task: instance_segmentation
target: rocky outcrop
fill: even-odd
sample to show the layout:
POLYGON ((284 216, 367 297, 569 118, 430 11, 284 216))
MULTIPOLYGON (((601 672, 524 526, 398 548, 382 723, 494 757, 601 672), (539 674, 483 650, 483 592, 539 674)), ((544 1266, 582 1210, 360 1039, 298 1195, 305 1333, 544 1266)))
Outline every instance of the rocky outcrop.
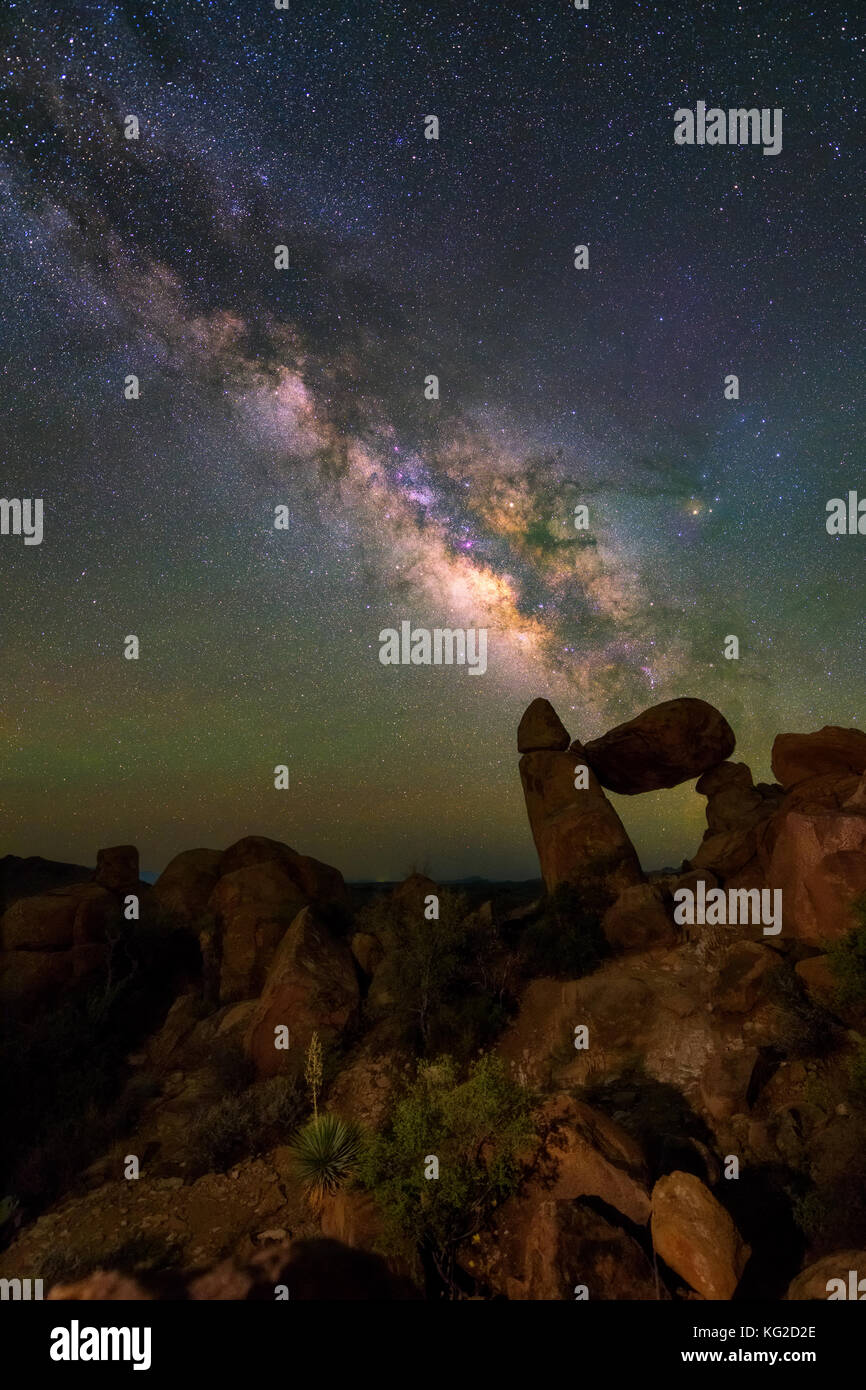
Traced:
POLYGON ((550 702, 542 698, 537 698, 528 706, 521 719, 518 728, 518 750, 521 754, 538 751, 564 751, 570 746, 570 736, 550 702))
POLYGON ((535 1115, 535 1124, 542 1141, 530 1164, 531 1176, 524 1190, 524 1201, 533 1193, 558 1200, 597 1197, 639 1226, 646 1224, 650 1215, 650 1196, 645 1158, 638 1143, 610 1117, 564 1093, 550 1097, 535 1115))
POLYGON ((97 865, 94 877, 96 883, 118 894, 136 893, 139 885, 139 856, 137 848, 131 845, 122 845, 99 850, 97 856, 97 865))
POLYGON ((585 745, 586 758, 602 785, 612 791, 630 795, 674 786, 699 776, 728 758, 736 745, 734 734, 724 717, 711 705, 699 699, 681 698, 660 703, 585 745))
POLYGON ((0 916, 19 898, 33 896, 76 883, 90 882, 93 877, 93 869, 69 863, 47 860, 39 856, 23 858, 13 855, 0 856, 0 916))
POLYGON ((259 1001, 246 1033, 245 1046, 260 1076, 269 1076, 281 1071, 296 1072, 302 1067, 305 1052, 313 1032, 317 1032, 323 1045, 335 1039, 355 1016, 360 999, 357 977, 351 953, 343 942, 336 940, 311 908, 304 908, 297 916, 283 938, 274 956, 259 1001), (275 1047, 275 1029, 283 1024, 290 1030, 288 1050, 275 1047))
POLYGON ((219 865, 220 877, 245 869, 269 863, 279 864, 304 898, 319 905, 344 904, 347 900, 346 885, 338 870, 311 857, 301 855, 284 843, 263 836, 244 837, 222 853, 219 865))
POLYGON ((602 917, 602 927, 606 940, 615 949, 642 949, 657 945, 673 945, 677 939, 677 932, 662 888, 654 884, 637 884, 624 890, 602 917))
POLYGON ((260 993, 279 944, 302 908, 307 905, 307 899, 281 862, 273 860, 251 864, 226 873, 218 879, 208 904, 219 924, 220 962, 219 998, 221 1002, 240 1000, 260 993))
POLYGON ((4 914, 0 924, 0 996, 6 1004, 16 1002, 29 1008, 48 1002, 74 981, 84 978, 102 965, 107 953, 106 940, 120 921, 120 904, 111 892, 95 883, 79 883, 27 898, 19 898, 4 914))
POLYGON ((693 1289, 707 1299, 728 1300, 733 1297, 751 1252, 740 1236, 730 1216, 699 1179, 690 1173, 674 1172, 659 1179, 653 1190, 651 1228, 654 1247, 661 1259, 693 1289))
POLYGON ((575 788, 575 768, 586 765, 585 752, 578 743, 566 751, 538 751, 526 753, 520 759, 520 772, 530 824, 547 890, 552 893, 559 885, 593 879, 604 881, 614 897, 625 888, 644 880, 638 858, 618 815, 607 799, 592 771, 587 769, 587 787, 575 788))
POLYGON ((796 810, 781 814, 772 828, 771 848, 765 870, 767 884, 783 891, 784 933, 818 947, 845 934, 854 924, 853 908, 856 900, 866 892, 866 814, 860 811, 796 810))
POLYGON ((157 880, 153 889, 155 900, 163 911, 183 925, 193 928, 199 923, 207 909, 209 900, 219 878, 219 867, 222 856, 220 851, 201 848, 181 852, 170 861, 157 880))
POLYGON ((787 788, 807 778, 830 774, 837 776, 848 774, 862 775, 866 770, 866 731, 825 725, 821 730, 808 734, 779 734, 774 741, 771 758, 773 774, 778 782, 787 788))
POLYGON ((825 1256, 801 1271, 790 1284, 786 1295, 787 1301, 827 1301, 834 1293, 839 1300, 844 1289, 844 1299, 856 1298, 860 1302, 866 1295, 866 1285, 859 1291, 859 1279, 866 1277, 866 1249, 843 1251, 825 1256))
POLYGON ((500 1209, 494 1227, 466 1248, 460 1263, 489 1292, 514 1300, 574 1301, 576 1297, 598 1300, 652 1300, 665 1296, 641 1247, 627 1232, 579 1202, 534 1196, 510 1198, 500 1209))

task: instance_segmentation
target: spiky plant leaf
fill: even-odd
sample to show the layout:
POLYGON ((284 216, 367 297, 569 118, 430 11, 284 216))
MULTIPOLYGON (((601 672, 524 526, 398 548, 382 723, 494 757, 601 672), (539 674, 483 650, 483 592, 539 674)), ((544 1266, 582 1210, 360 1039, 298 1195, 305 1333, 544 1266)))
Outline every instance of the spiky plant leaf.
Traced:
POLYGON ((352 1175, 360 1155, 361 1137, 356 1127, 331 1114, 324 1114, 311 1121, 300 1130, 291 1146, 296 1170, 309 1196, 314 1200, 320 1200, 327 1193, 335 1191, 352 1175))

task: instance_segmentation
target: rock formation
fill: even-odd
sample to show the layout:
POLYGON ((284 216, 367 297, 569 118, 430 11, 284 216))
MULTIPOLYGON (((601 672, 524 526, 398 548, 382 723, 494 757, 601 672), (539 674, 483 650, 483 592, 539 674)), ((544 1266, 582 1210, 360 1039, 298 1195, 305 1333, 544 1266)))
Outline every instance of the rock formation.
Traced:
POLYGON ((724 717, 707 702, 691 698, 680 698, 657 704, 585 745, 586 758, 603 787, 618 793, 632 794, 675 786, 708 771, 729 757, 735 745, 734 734, 724 717))

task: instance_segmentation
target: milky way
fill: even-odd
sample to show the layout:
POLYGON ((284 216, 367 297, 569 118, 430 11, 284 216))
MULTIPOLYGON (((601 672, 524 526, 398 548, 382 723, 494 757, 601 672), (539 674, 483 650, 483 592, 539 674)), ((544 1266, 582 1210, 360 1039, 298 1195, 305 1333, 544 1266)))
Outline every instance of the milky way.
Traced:
MULTIPOLYGON (((529 876, 537 871, 516 777, 515 725, 536 694, 551 697, 573 735, 587 740, 654 701, 691 693, 722 708, 758 778, 767 776, 774 732, 862 720, 862 538, 826 535, 825 501, 860 485, 854 436, 863 339, 854 285, 861 257, 857 89, 863 37, 843 11, 811 18, 772 4, 572 8, 564 3, 498 7, 294 4, 286 14, 257 3, 10 5, 5 18, 2 227, 5 251, 3 496, 45 498, 45 541, 37 549, 0 537, 4 850, 91 861, 99 844, 133 840, 152 870, 192 844, 224 845, 244 833, 274 834, 358 877, 394 877, 419 864, 441 875, 529 876), (489 670, 477 681, 456 669, 382 668, 378 633, 401 621, 489 629, 489 670), (673 143, 674 109, 698 101, 784 109, 784 149, 770 160, 757 148, 680 148, 673 143), (124 634, 141 637, 139 663, 122 659, 124 634), (290 792, 273 790, 275 764, 291 767, 290 792), (727 634, 740 636, 740 661, 723 659, 727 634), (740 376, 740 400, 723 398, 727 373, 740 376), (127 374, 139 376, 141 399, 123 399, 127 374), (589 245, 589 269, 574 269, 575 245, 589 245), (440 118, 439 141, 423 136, 428 113, 440 118), (128 113, 139 118, 140 140, 123 138, 128 113), (289 269, 275 270, 275 246, 289 247, 289 269), (424 398, 428 374, 439 377, 439 400, 424 398), (272 526, 278 505, 289 508, 288 530, 272 526)), ((688 789, 618 804, 647 864, 677 863, 700 838, 703 802, 688 789)))

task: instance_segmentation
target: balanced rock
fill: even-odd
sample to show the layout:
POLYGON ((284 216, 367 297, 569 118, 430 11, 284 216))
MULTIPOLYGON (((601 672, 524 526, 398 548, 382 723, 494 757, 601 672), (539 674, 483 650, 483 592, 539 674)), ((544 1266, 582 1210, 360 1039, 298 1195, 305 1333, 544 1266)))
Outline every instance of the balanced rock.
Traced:
POLYGON ((543 698, 537 698, 532 701, 523 714, 518 727, 518 752, 523 753, 546 750, 564 751, 570 746, 570 736, 549 701, 543 698))
POLYGON ((315 1030, 323 1043, 333 1040, 355 1016, 359 1003, 359 989, 354 962, 348 947, 333 937, 311 908, 306 907, 297 916, 281 942, 273 959, 261 996, 246 1033, 245 1046, 260 1076, 274 1075, 279 1072, 300 1070, 312 1034, 315 1030), (283 1025, 288 1028, 289 1049, 275 1047, 276 1028, 283 1025))
POLYGON ((866 732, 856 729, 827 726, 810 734, 779 734, 774 741, 771 760, 773 773, 777 781, 787 787, 807 778, 832 773, 837 775, 852 774, 862 775, 866 770, 866 732))
POLYGON ((586 758, 603 787, 618 793, 631 794, 671 787, 699 776, 728 758, 735 747, 735 737, 725 718, 712 706, 702 700, 691 698, 677 698, 651 707, 636 717, 585 745, 586 758))
POLYGON ((676 1171, 659 1179, 653 1190, 651 1228, 654 1247, 663 1260, 695 1291, 710 1300, 728 1300, 732 1298, 751 1253, 750 1247, 743 1242, 730 1216, 702 1182, 693 1174, 676 1171))
POLYGON ((579 883, 588 879, 602 880, 614 895, 630 885, 644 881, 636 853, 617 813, 608 801, 588 763, 581 744, 574 743, 568 751, 542 750, 525 753, 520 760, 520 772, 530 824, 547 890, 552 893, 562 883, 579 883), (580 774, 587 786, 575 788, 577 767, 587 770, 580 774))

